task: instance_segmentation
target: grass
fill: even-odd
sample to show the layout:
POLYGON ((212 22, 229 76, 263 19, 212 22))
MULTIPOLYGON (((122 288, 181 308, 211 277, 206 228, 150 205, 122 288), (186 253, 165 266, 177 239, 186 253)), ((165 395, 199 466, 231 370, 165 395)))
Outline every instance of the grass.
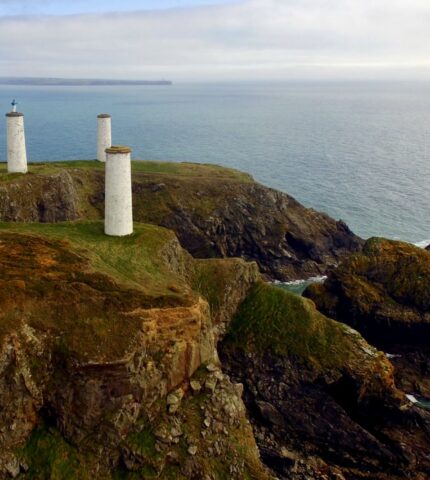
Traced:
POLYGON ((171 242, 175 242, 175 235, 169 230, 151 225, 134 224, 134 234, 124 237, 110 237, 104 234, 103 222, 84 222, 49 224, 31 223, 27 224, 17 223, 0 223, 0 232, 12 232, 35 235, 68 242, 73 250, 89 259, 94 269, 103 272, 123 284, 146 291, 145 293, 157 295, 165 293, 174 294, 168 287, 176 282, 178 278, 169 269, 165 259, 165 250, 171 242))
POLYGON ((139 315, 131 315, 136 309, 161 308, 188 306, 196 301, 196 295, 184 280, 172 271, 167 258, 180 262, 180 257, 183 253, 171 231, 150 225, 135 224, 135 234, 125 237, 109 237, 103 234, 103 222, 78 222, 59 224, 0 224, 1 245, 7 245, 7 253, 0 258, 0 302, 2 306, 0 317, 0 339, 24 320, 36 330, 52 332, 53 337, 60 339, 55 354, 60 358, 76 357, 80 361, 115 361, 123 358, 142 326, 142 320, 139 315))
MULTIPOLYGON (((158 174, 191 177, 208 177, 227 178, 248 183, 253 182, 252 178, 249 174, 230 168, 223 167, 218 165, 186 162, 168 162, 141 160, 136 160, 132 162, 132 171, 137 173, 158 174)), ((104 170, 104 164, 96 160, 72 160, 70 161, 59 161, 29 164, 29 174, 50 174, 58 172, 58 170, 66 168, 74 168, 94 170, 104 170)), ((0 181, 10 180, 21 175, 19 174, 6 174, 7 170, 6 163, 0 163, 0 181)))
POLYGON ((341 367, 348 356, 349 345, 344 326, 327 318, 318 312, 312 302, 282 289, 271 285, 260 283, 254 287, 240 307, 228 330, 226 341, 227 346, 261 354, 268 351, 278 355, 291 355, 309 360, 313 363, 322 367, 341 367))
MULTIPOLYGON (((226 209, 226 198, 236 194, 244 184, 254 183, 252 177, 245 173, 215 165, 188 163, 145 161, 132 161, 133 181, 133 204, 134 218, 144 223, 163 225, 179 208, 194 219, 198 217, 206 218, 218 209, 226 209)), ((33 218, 37 218, 38 213, 34 206, 39 204, 43 207, 59 208, 58 194, 52 201, 46 189, 57 194, 55 186, 60 179, 68 193, 64 200, 68 204, 73 205, 73 210, 80 219, 95 220, 104 217, 104 164, 95 160, 70 161, 29 164, 29 174, 6 174, 6 164, 0 164, 0 185, 14 185, 22 188, 7 188, 5 194, 9 201, 18 205, 22 203, 25 209, 19 212, 20 218, 27 219, 30 211, 33 218), (22 201, 22 191, 26 191, 26 202, 22 201)), ((200 256, 218 256, 209 241, 201 246, 201 251, 193 253, 200 256)))
POLYGON ((220 277, 220 272, 229 274, 228 269, 222 269, 222 261, 214 260, 201 260, 196 262, 196 271, 192 280, 192 289, 198 292, 208 301, 212 315, 216 315, 219 311, 221 307, 221 303, 222 289, 225 284, 224 277, 220 277))
POLYGON ((28 471, 19 478, 29 479, 70 480, 89 480, 91 477, 90 473, 85 469, 85 462, 82 462, 76 449, 65 441, 64 439, 56 429, 47 427, 44 423, 35 428, 26 445, 22 453, 29 467, 28 471))
POLYGON ((134 451, 135 451, 146 460, 150 461, 157 460, 160 456, 155 447, 156 441, 154 434, 150 428, 144 428, 142 431, 129 434, 128 439, 129 443, 133 446, 134 451))

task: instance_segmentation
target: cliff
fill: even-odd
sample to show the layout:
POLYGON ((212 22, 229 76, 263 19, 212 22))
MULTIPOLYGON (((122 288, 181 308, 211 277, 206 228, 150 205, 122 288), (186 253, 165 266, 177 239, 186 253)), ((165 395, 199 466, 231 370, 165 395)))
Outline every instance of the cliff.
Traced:
POLYGON ((215 346, 223 324, 258 277, 256 266, 236 259, 216 261, 195 260, 180 247, 173 232, 150 225, 136 225, 135 234, 126 238, 105 237, 101 222, 50 225, 32 224, 2 224, 0 231, 0 478, 62 479, 155 478, 200 479, 217 471, 217 478, 268 478, 259 456, 241 397, 241 387, 232 383, 219 367, 215 346))
POLYGON ((395 386, 393 367, 385 355, 367 343, 358 332, 345 325, 331 320, 318 312, 312 302, 276 287, 258 283, 253 287, 232 321, 220 349, 222 364, 233 380, 244 383, 244 398, 254 429, 263 460, 274 469, 278 478, 291 480, 335 478, 339 479, 398 480, 406 478, 425 479, 430 473, 429 452, 430 414, 412 406, 395 386))
POLYGON ((373 238, 366 242, 362 252, 351 256, 330 272, 324 284, 312 285, 304 294, 314 300, 320 310, 329 316, 349 324, 358 330, 368 339, 377 345, 389 347, 397 343, 426 343, 430 330, 430 253, 410 244, 383 239, 373 238))
MULTIPOLYGON (((167 227, 174 230, 182 246, 196 258, 240 257, 257 262, 262 273, 271 279, 288 280, 305 278, 325 273, 328 267, 336 264, 348 252, 360 250, 363 242, 350 231, 344 223, 305 207, 288 195, 263 186, 253 181, 249 175, 234 170, 208 165, 150 162, 133 162, 133 207, 136 221, 167 227)), ((0 167, 0 220, 19 222, 52 222, 102 218, 104 205, 104 166, 98 162, 85 161, 30 165, 30 172, 27 176, 6 175, 4 165, 0 167)))
POLYGON ((328 274, 328 278, 324 284, 310 286, 304 294, 313 299, 322 312, 359 330, 368 340, 391 353, 395 371, 396 383, 403 391, 430 399, 430 350, 428 344, 430 329, 430 252, 406 243, 374 238, 366 242, 362 253, 353 255, 328 274))
POLYGON ((273 479, 260 459, 275 472, 277 478, 298 480, 330 478, 399 480, 413 474, 420 480, 430 473, 428 440, 429 415, 412 407, 394 384, 393 369, 386 356, 369 345, 357 332, 318 313, 312 302, 261 282, 256 264, 237 259, 195 259, 182 248, 172 231, 152 225, 136 224, 133 236, 122 238, 105 237, 101 221, 48 224, 0 223, 0 478, 45 479, 213 479, 273 479), (221 340, 220 352, 222 365, 218 361, 217 343, 221 340))
POLYGON ((411 404, 396 386, 409 387, 386 356, 345 323, 349 320, 369 338, 372 329, 398 335, 398 324, 411 333, 416 328, 428 328, 428 252, 403 244, 381 240, 361 241, 342 223, 303 207, 288 195, 263 187, 241 172, 208 165, 133 162, 134 218, 148 223, 136 223, 133 236, 114 238, 103 235, 103 165, 95 161, 32 165, 29 175, 9 175, 0 169, 0 218, 8 222, 0 224, 0 478, 49 479, 238 479, 341 480, 377 480, 426 479, 430 474, 430 413, 411 404), (261 282, 259 269, 269 278, 289 279, 330 272, 326 284, 308 289, 323 313, 316 310, 314 302, 261 282))

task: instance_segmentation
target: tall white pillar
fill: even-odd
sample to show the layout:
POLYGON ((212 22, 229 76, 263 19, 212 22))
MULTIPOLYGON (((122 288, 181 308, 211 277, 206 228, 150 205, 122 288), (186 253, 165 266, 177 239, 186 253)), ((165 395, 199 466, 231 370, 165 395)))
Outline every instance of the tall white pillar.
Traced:
POLYGON ((111 123, 111 116, 108 114, 99 114, 97 118, 98 118, 98 123, 97 146, 97 160, 104 162, 106 161, 106 155, 105 150, 112 146, 111 123))
POLYGON ((27 159, 24 128, 24 114, 14 111, 13 111, 6 114, 7 123, 6 127, 7 133, 7 167, 9 173, 26 173, 28 169, 27 166, 27 159))
POLYGON ((113 146, 106 149, 105 184, 105 234, 113 236, 124 236, 133 233, 132 194, 131 171, 131 148, 123 146, 113 146))

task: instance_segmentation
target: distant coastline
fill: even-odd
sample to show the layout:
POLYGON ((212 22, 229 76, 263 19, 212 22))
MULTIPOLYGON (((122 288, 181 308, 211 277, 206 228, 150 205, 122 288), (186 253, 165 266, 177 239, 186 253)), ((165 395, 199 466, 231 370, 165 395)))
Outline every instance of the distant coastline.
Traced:
POLYGON ((168 80, 117 80, 95 79, 79 79, 57 78, 29 77, 0 77, 0 85, 49 86, 132 86, 141 85, 145 86, 152 85, 172 85, 172 82, 168 80))

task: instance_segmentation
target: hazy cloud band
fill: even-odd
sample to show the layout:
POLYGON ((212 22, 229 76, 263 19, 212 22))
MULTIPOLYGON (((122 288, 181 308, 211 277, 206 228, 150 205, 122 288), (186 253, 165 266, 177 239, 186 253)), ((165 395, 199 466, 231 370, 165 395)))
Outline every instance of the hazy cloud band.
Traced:
POLYGON ((408 71, 418 75, 425 73, 430 65, 430 3, 426 0, 289 0, 249 0, 238 4, 144 12, 93 14, 65 16, 38 16, 0 17, 0 76, 53 76, 131 78, 211 79, 328 77, 349 74, 353 76, 385 71, 395 72, 408 71))

